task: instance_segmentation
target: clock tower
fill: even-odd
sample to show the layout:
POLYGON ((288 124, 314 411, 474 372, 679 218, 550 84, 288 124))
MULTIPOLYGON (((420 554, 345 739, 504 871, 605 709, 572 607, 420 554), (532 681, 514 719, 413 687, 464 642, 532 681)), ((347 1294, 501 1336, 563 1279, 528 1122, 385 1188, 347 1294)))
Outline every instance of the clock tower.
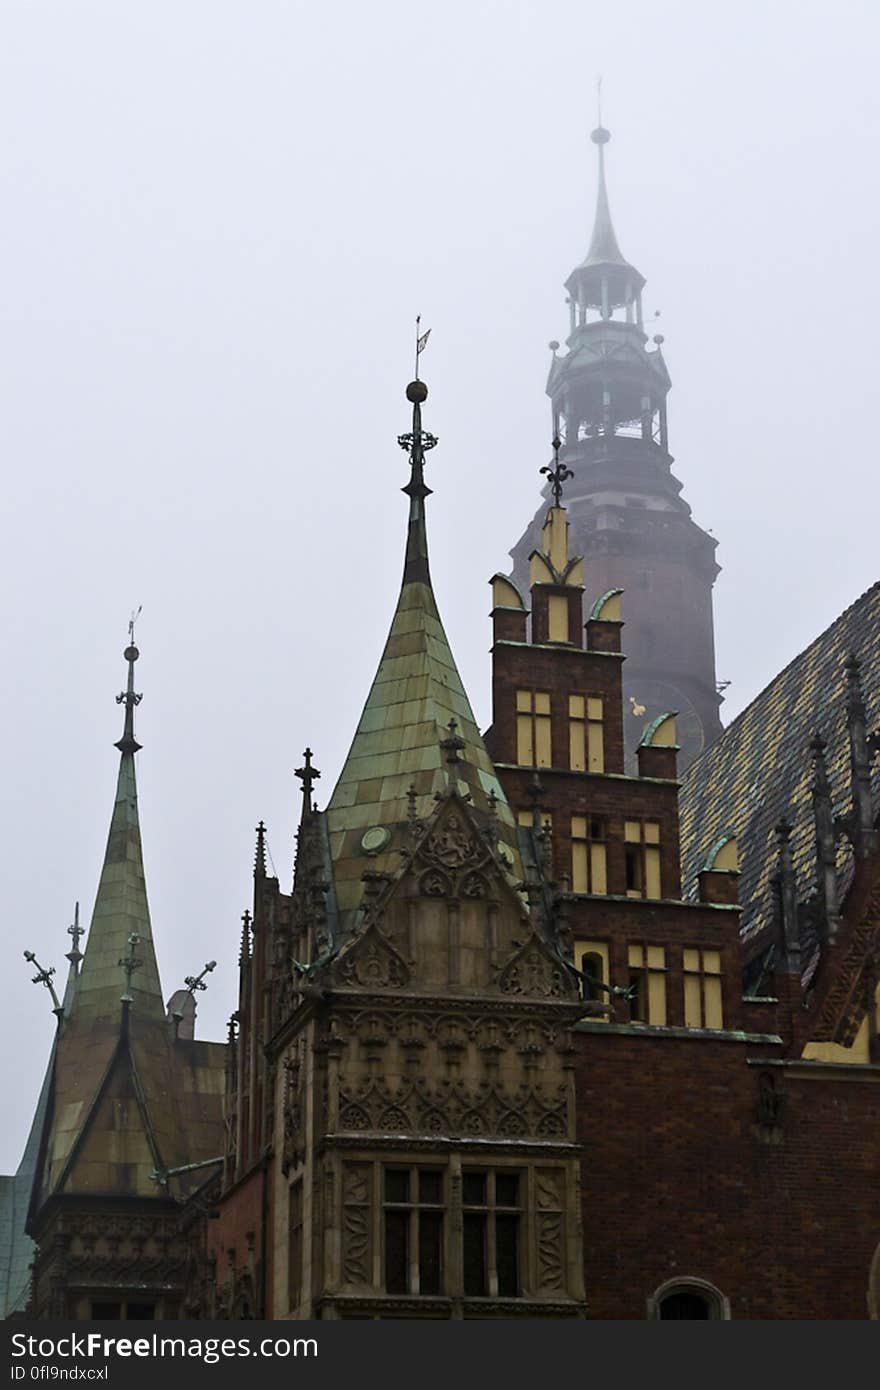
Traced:
MULTIPOLYGON (((645 278, 621 253, 611 219, 603 160, 610 133, 600 125, 590 136, 598 152, 598 192, 594 227, 587 255, 566 280, 569 332, 563 354, 557 341, 550 344, 553 356, 546 389, 551 401, 554 443, 559 440, 559 459, 574 474, 565 491, 573 550, 585 556, 587 592, 597 596, 613 589, 623 590, 622 615, 626 622, 624 683, 625 741, 629 766, 645 725, 662 712, 677 710, 682 770, 721 733, 715 672, 712 587, 719 570, 714 554, 717 542, 696 524, 672 468, 667 425, 667 396, 671 383, 658 333, 649 341, 643 322, 642 295, 645 278)), ((514 582, 527 592, 529 555, 538 545, 547 505, 545 500, 512 552, 514 582)))

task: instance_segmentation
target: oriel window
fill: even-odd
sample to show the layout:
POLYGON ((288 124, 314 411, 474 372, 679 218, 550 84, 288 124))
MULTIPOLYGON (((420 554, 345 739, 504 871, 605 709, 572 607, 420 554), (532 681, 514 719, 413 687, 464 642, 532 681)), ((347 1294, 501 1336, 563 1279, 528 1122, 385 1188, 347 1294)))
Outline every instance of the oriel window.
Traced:
POLYGON ((443 1172, 437 1169, 387 1167, 384 1172, 384 1252, 385 1288, 387 1293, 425 1295, 441 1293, 443 1282, 443 1238, 445 1209, 443 1172))
POLYGON ((572 770, 603 773, 605 768, 604 749, 603 702, 601 698, 578 695, 569 695, 569 724, 570 766, 572 770))
POLYGON ((608 893, 606 852, 607 822, 602 817, 573 816, 571 820, 571 852, 572 856, 571 875, 573 892, 603 895, 608 893))
POLYGON ((517 726, 517 762, 523 766, 548 767, 552 765, 550 696, 548 692, 521 690, 516 692, 517 726))

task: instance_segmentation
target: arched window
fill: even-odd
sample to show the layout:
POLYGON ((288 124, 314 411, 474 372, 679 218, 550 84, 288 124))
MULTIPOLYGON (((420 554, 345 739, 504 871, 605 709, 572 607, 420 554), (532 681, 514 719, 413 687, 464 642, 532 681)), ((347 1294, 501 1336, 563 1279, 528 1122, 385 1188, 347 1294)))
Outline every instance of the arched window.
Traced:
POLYGON ((655 1320, 728 1320, 730 1316, 729 1301, 716 1287, 701 1279, 688 1277, 671 1280, 660 1286, 648 1300, 648 1317, 655 1320))
POLYGON ((601 987, 604 982, 604 962, 602 956, 597 952, 588 952, 581 959, 581 969, 583 973, 583 998, 590 1001, 604 1002, 605 992, 601 987))

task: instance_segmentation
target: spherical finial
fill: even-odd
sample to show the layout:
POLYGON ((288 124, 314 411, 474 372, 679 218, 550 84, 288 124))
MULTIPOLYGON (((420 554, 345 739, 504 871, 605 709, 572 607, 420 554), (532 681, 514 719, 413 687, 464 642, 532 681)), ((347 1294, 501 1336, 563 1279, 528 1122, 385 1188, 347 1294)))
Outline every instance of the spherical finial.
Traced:
POLYGON ((665 340, 664 334, 657 334, 653 336, 652 340, 659 348, 665 340))
POLYGON ((124 652, 124 659, 128 662, 135 662, 139 656, 139 650, 132 644, 127 647, 124 652))
POLYGON ((420 380, 416 380, 409 383, 406 389, 406 398, 412 403, 423 403, 428 395, 428 389, 425 383, 420 380))
POLYGON ((607 129, 600 125, 591 132, 590 139, 597 145, 603 145, 608 143, 611 137, 610 133, 607 129))
POLYGON ((548 345, 551 351, 555 352, 559 349, 560 345, 559 341, 555 340, 551 340, 548 345))

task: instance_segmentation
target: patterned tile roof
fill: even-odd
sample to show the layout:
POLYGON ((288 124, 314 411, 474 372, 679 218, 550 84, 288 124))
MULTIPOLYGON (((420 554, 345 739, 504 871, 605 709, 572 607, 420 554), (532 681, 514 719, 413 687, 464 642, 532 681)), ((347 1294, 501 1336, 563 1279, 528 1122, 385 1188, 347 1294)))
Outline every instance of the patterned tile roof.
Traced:
MULTIPOLYGON (((835 813, 848 812, 851 804, 844 662, 851 653, 859 657, 869 732, 880 727, 880 586, 877 582, 804 651, 785 667, 684 775, 680 797, 683 882, 684 897, 696 896, 696 877, 711 843, 726 830, 738 835, 741 871, 742 934, 748 941, 771 924, 773 908, 771 878, 775 871, 775 824, 786 816, 794 826, 791 842, 799 898, 811 896, 815 881, 815 839, 811 795, 812 764, 808 745, 816 730, 827 740, 827 766, 835 813)), ((845 882, 852 868, 852 850, 844 838, 838 847, 838 869, 845 882)), ((880 793, 880 766, 875 762, 872 775, 875 794, 880 793)))

